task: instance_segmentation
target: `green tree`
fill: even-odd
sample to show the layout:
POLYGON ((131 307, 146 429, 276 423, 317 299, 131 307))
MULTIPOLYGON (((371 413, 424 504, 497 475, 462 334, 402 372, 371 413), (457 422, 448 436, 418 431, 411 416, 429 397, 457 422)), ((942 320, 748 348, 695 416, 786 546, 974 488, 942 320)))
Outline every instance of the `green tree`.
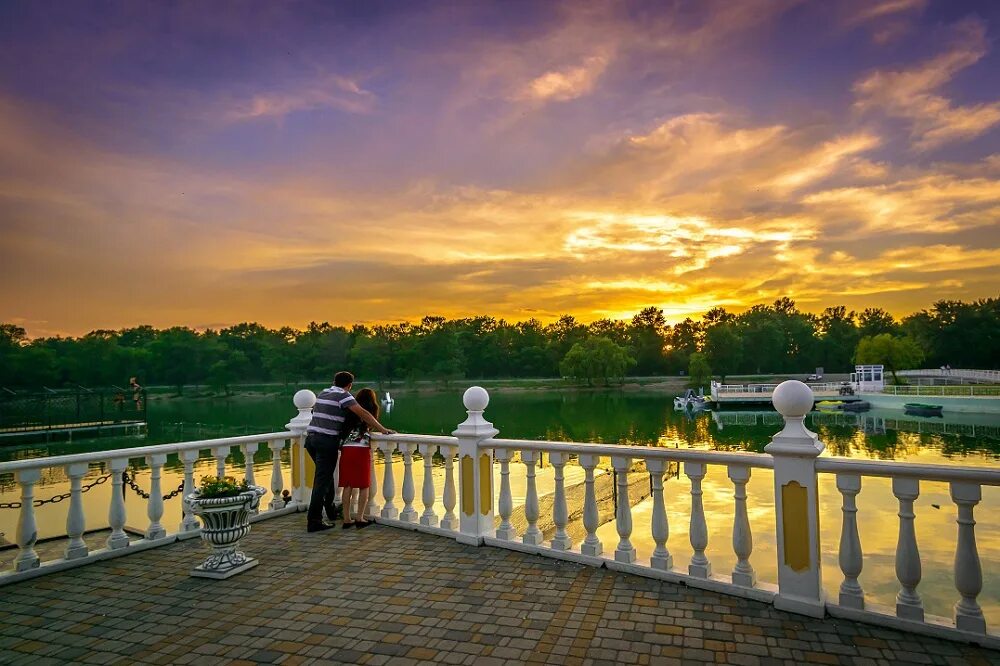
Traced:
POLYGON ((704 388, 710 383, 712 376, 712 371, 705 354, 700 352, 697 352, 690 355, 688 373, 690 378, 689 385, 693 388, 704 388))
POLYGON ((896 371, 915 367, 924 359, 924 353, 916 341, 908 337, 896 337, 886 333, 874 336, 862 338, 858 345, 855 357, 856 362, 860 364, 881 364, 892 372, 894 383, 899 384, 896 371))
POLYGON ((724 384, 726 375, 735 372, 742 360, 743 354, 743 341, 732 324, 718 324, 707 329, 705 337, 705 355, 709 364, 720 375, 720 379, 724 384))
POLYGON ((560 367, 563 376, 587 381, 588 386, 593 385, 594 380, 601 379, 605 385, 609 385, 611 377, 623 381, 626 370, 634 363, 626 348, 604 337, 592 337, 574 344, 563 358, 560 367))

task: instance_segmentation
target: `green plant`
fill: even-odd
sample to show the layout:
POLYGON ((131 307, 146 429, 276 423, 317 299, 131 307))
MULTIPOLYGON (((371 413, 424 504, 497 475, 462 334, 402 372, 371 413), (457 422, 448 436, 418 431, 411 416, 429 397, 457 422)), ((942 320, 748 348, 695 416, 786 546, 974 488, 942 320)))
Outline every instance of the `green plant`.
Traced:
POLYGON ((250 490, 250 486, 245 479, 239 482, 232 476, 219 477, 206 475, 202 477, 198 489, 198 496, 203 499, 231 497, 250 490))

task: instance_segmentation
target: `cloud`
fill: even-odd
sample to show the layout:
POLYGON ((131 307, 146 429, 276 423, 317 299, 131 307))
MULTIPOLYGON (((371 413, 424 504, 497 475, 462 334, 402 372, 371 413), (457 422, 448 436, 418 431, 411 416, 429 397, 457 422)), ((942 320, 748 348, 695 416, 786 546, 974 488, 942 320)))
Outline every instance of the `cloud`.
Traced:
POLYGON ((376 96, 371 92, 362 88, 356 81, 337 75, 325 75, 317 79, 275 91, 254 93, 241 99, 237 98, 227 102, 228 109, 222 114, 230 121, 242 121, 269 118, 281 119, 293 113, 321 109, 328 109, 357 114, 370 113, 376 104, 376 96))
POLYGON ((961 71, 977 63, 987 53, 986 26, 980 20, 969 19, 955 26, 955 42, 951 49, 912 68, 896 70, 878 70, 857 81, 853 88, 856 96, 855 108, 862 112, 880 111, 891 117, 903 118, 910 121, 912 146, 919 151, 930 150, 951 142, 971 139, 982 134, 1000 122, 1000 100, 970 105, 958 106, 936 91, 961 71))
POLYGON ((522 97, 533 100, 544 101, 550 100, 559 101, 566 101, 580 97, 592 91, 598 78, 604 71, 608 64, 608 59, 601 56, 587 57, 581 65, 560 70, 553 70, 539 76, 531 81, 522 93, 522 97))

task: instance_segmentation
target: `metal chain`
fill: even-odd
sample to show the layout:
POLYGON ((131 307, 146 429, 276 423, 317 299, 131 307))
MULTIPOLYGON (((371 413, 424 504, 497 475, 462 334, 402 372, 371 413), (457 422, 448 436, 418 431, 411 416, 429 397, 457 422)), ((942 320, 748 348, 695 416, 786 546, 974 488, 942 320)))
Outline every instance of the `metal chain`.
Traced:
MULTIPOLYGON (((54 496, 50 498, 33 500, 33 507, 39 507, 48 504, 58 503, 64 501, 72 496, 72 491, 63 494, 54 496)), ((111 478, 111 472, 82 487, 80 492, 84 493, 96 486, 104 483, 111 478)), ((0 503, 0 509, 18 509, 22 508, 22 502, 17 501, 6 503, 0 503)))
MULTIPOLYGON (((151 496, 139 487, 135 482, 133 476, 129 475, 127 471, 123 471, 123 482, 141 497, 148 500, 151 496)), ((164 496, 161 498, 165 501, 177 496, 184 490, 184 482, 182 481, 180 485, 175 490, 164 496)))

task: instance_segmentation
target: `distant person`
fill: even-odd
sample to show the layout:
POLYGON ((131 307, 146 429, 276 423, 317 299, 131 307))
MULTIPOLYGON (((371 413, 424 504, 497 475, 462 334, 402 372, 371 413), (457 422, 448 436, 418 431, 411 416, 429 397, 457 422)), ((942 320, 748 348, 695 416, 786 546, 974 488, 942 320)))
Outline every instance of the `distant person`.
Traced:
MULTIPOLYGON (((371 482, 371 453, 369 431, 368 427, 356 413, 349 413, 346 418, 343 428, 347 435, 343 441, 339 472, 339 486, 343 489, 342 498, 343 514, 344 518, 342 527, 346 529, 351 527, 364 528, 371 524, 365 517, 371 482), (352 517, 352 494, 354 489, 358 489, 357 513, 352 517)), ((368 387, 360 390, 356 397, 357 403, 374 417, 378 419, 380 407, 375 392, 368 387)))
POLYGON ((333 528, 322 520, 324 508, 330 521, 336 520, 334 501, 336 490, 333 485, 333 478, 343 437, 346 433, 343 426, 348 415, 353 413, 372 430, 384 433, 395 432, 382 426, 374 416, 360 405, 350 392, 355 377, 349 372, 343 371, 336 373, 333 386, 321 392, 318 397, 307 433, 305 447, 315 464, 315 473, 307 518, 307 532, 314 532, 333 528))
POLYGON ((133 398, 137 411, 141 411, 143 392, 143 388, 138 383, 136 377, 130 377, 130 389, 132 390, 133 398))

